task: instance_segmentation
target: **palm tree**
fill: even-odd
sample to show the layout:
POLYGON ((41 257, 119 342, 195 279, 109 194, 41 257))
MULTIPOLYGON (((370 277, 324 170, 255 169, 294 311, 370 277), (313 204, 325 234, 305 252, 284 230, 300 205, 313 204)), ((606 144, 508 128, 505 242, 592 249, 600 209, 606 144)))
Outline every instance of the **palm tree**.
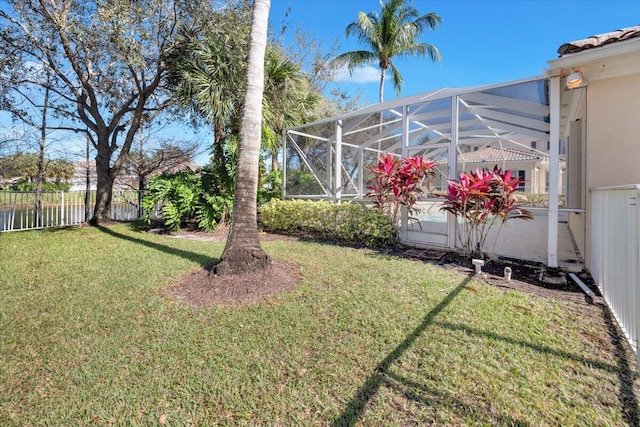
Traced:
POLYGON ((359 13, 356 21, 347 26, 345 32, 347 37, 354 33, 360 42, 367 46, 370 50, 357 50, 344 53, 333 59, 332 63, 338 66, 347 65, 351 74, 355 68, 378 63, 381 70, 381 74, 379 94, 380 102, 383 102, 383 93, 386 71, 390 68, 396 94, 400 95, 403 79, 393 62, 393 57, 414 56, 423 56, 428 55, 433 62, 441 61, 441 56, 437 48, 430 44, 416 41, 427 27, 435 31, 442 19, 435 13, 420 15, 418 11, 405 0, 390 0, 385 3, 380 0, 381 12, 359 13))
POLYGON ((243 7, 210 13, 207 20, 208 26, 199 32, 189 32, 184 35, 186 48, 175 50, 169 61, 170 65, 167 79, 176 103, 181 107, 188 107, 196 118, 202 118, 213 127, 213 157, 212 162, 217 173, 216 185, 219 191, 231 190, 232 183, 228 173, 224 151, 224 141, 235 129, 231 129, 241 112, 246 74, 247 44, 249 37, 248 18, 243 7))
POLYGON ((288 127, 315 120, 322 96, 312 88, 308 78, 299 65, 291 61, 278 45, 269 45, 266 52, 265 67, 265 82, 263 102, 263 142, 271 157, 272 163, 272 170, 279 170, 279 165, 277 159, 278 152, 281 147, 281 139, 283 131, 288 127))
POLYGON ((238 161, 238 167, 236 177, 232 224, 220 262, 214 268, 214 274, 225 275, 241 274, 248 271, 265 270, 272 262, 271 257, 265 253, 259 242, 257 224, 257 191, 262 119, 262 102, 264 86, 264 61, 267 42, 267 34, 270 0, 254 0, 246 80, 246 92, 240 131, 238 161))

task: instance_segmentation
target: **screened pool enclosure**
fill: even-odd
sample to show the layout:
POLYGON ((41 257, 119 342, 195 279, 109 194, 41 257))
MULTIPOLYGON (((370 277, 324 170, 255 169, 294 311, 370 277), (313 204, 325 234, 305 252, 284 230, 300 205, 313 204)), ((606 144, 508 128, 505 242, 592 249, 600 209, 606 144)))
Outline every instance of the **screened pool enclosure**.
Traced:
MULTIPOLYGON (((567 156, 566 141, 560 139, 559 126, 551 126, 553 97, 559 108, 559 82, 545 76, 503 84, 459 89, 444 89, 373 105, 354 112, 288 129, 285 134, 283 163, 284 177, 284 197, 289 198, 322 199, 338 201, 365 200, 370 173, 368 169, 374 164, 381 153, 392 153, 397 156, 422 156, 436 162, 435 176, 430 186, 433 192, 423 197, 419 204, 420 214, 404 218, 401 227, 401 241, 418 246, 439 246, 453 248, 457 245, 455 220, 439 209, 442 200, 437 197, 446 189, 448 179, 456 179, 461 172, 483 167, 509 169, 523 180, 520 191, 535 211, 537 231, 531 230, 532 235, 547 237, 533 250, 530 242, 519 242, 530 248, 528 253, 514 254, 524 259, 541 259, 550 264, 555 262, 550 247, 558 247, 558 220, 562 223, 567 201, 567 156)), ((489 252, 514 252, 508 246, 518 247, 518 241, 509 242, 509 228, 519 227, 523 221, 515 221, 504 228, 499 240, 508 247, 484 248, 489 252)), ((573 251, 573 257, 580 256, 573 251)))

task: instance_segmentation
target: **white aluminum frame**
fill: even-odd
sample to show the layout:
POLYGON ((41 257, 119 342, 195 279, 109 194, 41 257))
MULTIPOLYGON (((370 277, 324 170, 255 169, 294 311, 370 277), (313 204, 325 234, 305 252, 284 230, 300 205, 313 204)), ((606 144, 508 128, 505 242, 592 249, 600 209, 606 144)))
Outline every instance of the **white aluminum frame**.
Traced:
MULTIPOLYGON (((485 144, 494 141, 519 145, 518 139, 532 140, 550 143, 549 160, 550 164, 549 191, 548 266, 557 268, 559 178, 560 100, 560 76, 543 75, 504 83, 458 89, 447 88, 372 105, 350 113, 287 129, 285 133, 283 164, 285 198, 319 198, 337 201, 364 198, 364 153, 392 152, 398 156, 414 155, 422 149, 438 147, 448 150, 448 165, 457 165, 461 144, 485 144), (287 154, 289 148, 300 158, 299 163, 312 173, 323 191, 316 194, 294 194, 287 191, 287 154), (542 81, 548 85, 548 104, 499 94, 502 88, 542 81), (306 157, 299 143, 313 144, 314 141, 327 144, 325 164, 326 171, 321 174, 306 157), (347 165, 343 162, 344 147, 357 150, 357 159, 350 158, 352 171, 357 171, 357 179, 349 174, 347 165), (321 129, 332 134, 317 135, 312 129, 321 129), (440 104, 447 100, 451 103, 449 107, 440 104), (364 141, 357 141, 358 136, 365 137, 364 141)), ((455 219, 449 218, 447 247, 455 248, 457 243, 455 219)), ((457 167, 449 167, 447 179, 457 179, 457 167)))

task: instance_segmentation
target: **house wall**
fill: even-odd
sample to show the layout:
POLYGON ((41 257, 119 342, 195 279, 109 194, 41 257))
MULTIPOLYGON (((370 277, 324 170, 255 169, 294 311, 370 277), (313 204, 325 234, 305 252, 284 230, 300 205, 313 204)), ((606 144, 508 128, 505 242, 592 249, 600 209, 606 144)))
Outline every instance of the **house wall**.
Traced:
MULTIPOLYGON (((586 188, 633 184, 640 183, 640 95, 640 73, 615 78, 591 81, 588 86, 587 105, 588 118, 587 123, 586 166, 586 188)), ((586 267, 590 267, 590 252, 591 242, 590 219, 587 217, 587 228, 585 261, 586 267)), ((591 202, 591 194, 587 190, 586 205, 589 209, 591 202)))
POLYGON ((587 164, 587 188, 640 183, 640 95, 640 73, 616 78, 589 82, 587 102, 588 119, 587 126, 588 141, 587 164))

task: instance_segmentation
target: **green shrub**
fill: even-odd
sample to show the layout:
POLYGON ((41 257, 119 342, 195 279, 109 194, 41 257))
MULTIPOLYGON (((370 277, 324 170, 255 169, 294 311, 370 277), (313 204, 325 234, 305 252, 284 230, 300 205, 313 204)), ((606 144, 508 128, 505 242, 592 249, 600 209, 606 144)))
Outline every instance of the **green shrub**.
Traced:
POLYGON ((183 224, 191 224, 205 231, 214 231, 218 224, 228 220, 232 207, 232 200, 229 196, 212 193, 214 187, 210 185, 211 177, 207 176, 207 172, 203 170, 200 174, 190 171, 183 171, 171 174, 163 174, 152 178, 142 204, 145 219, 150 220, 151 213, 159 202, 162 206, 162 216, 166 226, 176 232, 183 224))
POLYGON ((282 195, 282 179, 283 175, 281 170, 275 170, 262 176, 262 185, 259 187, 257 195, 257 202, 258 206, 262 205, 268 202, 272 199, 281 199, 282 195))
POLYGON ((280 200, 274 199, 260 208, 260 218, 262 227, 270 231, 304 232, 322 238, 353 242, 371 246, 393 243, 397 236, 396 229, 387 216, 378 210, 370 208, 361 203, 336 203, 324 201, 292 200, 280 200))
MULTIPOLYGON (((549 204, 549 193, 540 193, 536 194, 528 193, 518 193, 518 195, 522 197, 524 201, 523 204, 529 207, 537 207, 548 208, 549 204)), ((565 195, 559 195, 558 207, 565 207, 565 195)))
MULTIPOLYGON (((9 189, 13 191, 30 192, 36 191, 37 187, 37 183, 29 181, 23 178, 10 185, 9 189)), ((42 187, 42 191, 48 192, 57 191, 67 191, 71 188, 71 184, 67 183, 52 182, 48 182, 44 181, 42 187)))

